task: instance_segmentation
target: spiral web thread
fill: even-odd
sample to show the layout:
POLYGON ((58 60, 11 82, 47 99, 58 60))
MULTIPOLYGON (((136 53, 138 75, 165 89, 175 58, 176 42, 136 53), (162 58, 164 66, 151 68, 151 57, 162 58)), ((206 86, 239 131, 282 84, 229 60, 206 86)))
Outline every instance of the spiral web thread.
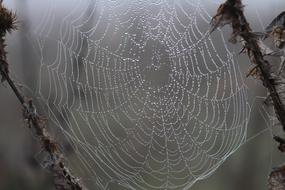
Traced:
POLYGON ((250 113, 250 108, 247 98, 247 90, 238 66, 227 46, 221 31, 210 36, 208 32, 211 16, 207 11, 206 4, 211 6, 211 1, 187 0, 142 0, 126 1, 104 0, 92 1, 83 0, 57 1, 50 0, 42 8, 38 21, 32 31, 35 38, 41 61, 37 94, 46 107, 49 118, 55 126, 58 126, 75 153, 68 161, 89 185, 91 189, 188 189, 198 180, 204 179, 219 167, 225 159, 246 141, 246 128, 250 113))

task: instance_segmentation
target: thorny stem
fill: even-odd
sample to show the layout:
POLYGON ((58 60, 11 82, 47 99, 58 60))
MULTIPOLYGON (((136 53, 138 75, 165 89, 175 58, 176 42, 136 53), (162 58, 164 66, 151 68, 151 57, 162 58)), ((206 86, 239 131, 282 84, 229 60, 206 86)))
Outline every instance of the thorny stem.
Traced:
POLYGON ((24 97, 22 95, 17 88, 14 83, 9 76, 5 71, 4 72, 1 66, 0 68, 0 72, 2 77, 7 81, 9 85, 12 89, 15 94, 22 105, 26 104, 25 103, 24 97))
POLYGON ((26 100, 25 96, 20 92, 12 79, 10 78, 9 73, 7 58, 7 54, 5 50, 5 35, 12 30, 16 28, 15 26, 16 16, 10 11, 5 8, 2 3, 2 0, 0 0, 0 74, 2 77, 2 81, 7 81, 7 82, 20 102, 23 107, 23 113, 24 119, 28 121, 28 124, 31 129, 33 133, 35 133, 39 141, 41 146, 45 152, 47 152, 49 156, 48 165, 47 167, 52 174, 54 178, 54 182, 56 190, 81 190, 86 189, 80 184, 79 180, 72 175, 68 168, 65 164, 63 155, 59 149, 58 143, 53 140, 47 131, 46 126, 46 122, 44 118, 38 114, 32 100, 26 100))
MULTIPOLYGON (((248 22, 247 21, 242 9, 237 8, 236 11, 240 19, 239 18, 240 24, 239 22, 240 28, 240 33, 239 33, 241 37, 247 44, 247 51, 249 51, 249 54, 251 62, 259 67, 259 69, 261 76, 261 80, 263 81, 263 85, 267 88, 270 96, 272 98, 273 104, 277 118, 280 122, 284 130, 285 130, 285 108, 284 104, 281 100, 281 96, 278 92, 277 88, 276 87, 276 83, 277 79, 276 76, 273 76, 273 72, 271 72, 271 68, 269 62, 265 60, 260 46, 258 42, 258 39, 252 33, 252 31, 248 22)), ((240 0, 229 0, 229 1, 237 3, 240 0)))
MULTIPOLYGON (((231 40, 236 43, 236 37, 239 36, 242 38, 244 48, 247 52, 251 63, 255 64, 260 78, 267 89, 272 100, 276 115, 282 126, 285 132, 285 109, 284 102, 282 102, 282 96, 278 82, 280 80, 279 76, 274 76, 268 61, 264 59, 264 56, 261 50, 262 50, 259 44, 259 41, 255 35, 253 34, 249 24, 244 14, 242 0, 227 0, 225 3, 221 4, 216 14, 213 18, 212 23, 212 31, 218 27, 228 23, 232 24, 233 32, 231 40)), ((272 171, 269 177, 269 190, 285 190, 285 165, 277 168, 272 171)), ((275 140, 280 143, 279 148, 280 151, 285 152, 285 140, 279 137, 274 137, 275 140)))

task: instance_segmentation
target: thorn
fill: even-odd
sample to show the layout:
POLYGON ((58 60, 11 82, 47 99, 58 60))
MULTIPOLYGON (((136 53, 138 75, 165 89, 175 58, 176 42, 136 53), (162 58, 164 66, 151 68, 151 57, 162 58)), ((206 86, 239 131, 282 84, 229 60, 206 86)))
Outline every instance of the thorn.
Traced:
POLYGON ((278 136, 275 136, 273 137, 275 141, 279 143, 278 149, 282 152, 285 152, 285 139, 282 138, 278 136))
POLYGON ((244 47, 239 51, 239 55, 246 52, 246 47, 244 47))
POLYGON ((284 52, 282 51, 273 51, 269 53, 264 56, 274 56, 279 57, 284 55, 284 52))
POLYGON ((246 76, 248 79, 249 76, 253 76, 257 74, 257 71, 258 65, 257 65, 251 69, 246 76))

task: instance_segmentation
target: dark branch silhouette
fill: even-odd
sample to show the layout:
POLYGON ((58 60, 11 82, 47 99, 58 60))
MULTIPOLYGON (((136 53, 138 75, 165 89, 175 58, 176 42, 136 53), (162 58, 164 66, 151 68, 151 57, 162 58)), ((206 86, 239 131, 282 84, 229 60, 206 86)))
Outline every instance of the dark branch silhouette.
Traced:
POLYGON ((23 111, 23 117, 27 122, 29 127, 36 136, 40 144, 44 151, 48 153, 49 157, 47 161, 48 168, 51 172, 54 178, 54 182, 56 190, 81 190, 85 189, 80 183, 80 181, 72 175, 68 168, 65 164, 63 155, 60 150, 57 142, 55 142, 49 134, 46 128, 46 119, 38 114, 32 100, 27 98, 19 91, 17 87, 13 81, 10 77, 9 72, 9 65, 7 59, 7 53, 5 50, 6 45, 5 42, 5 37, 7 33, 12 31, 16 29, 16 15, 4 7, 1 0, 0 3, 0 74, 2 77, 2 82, 6 81, 12 89, 15 94, 22 105, 23 111))
MULTIPOLYGON (((253 69, 250 71, 249 75, 253 75, 260 79, 264 85, 267 89, 275 111, 276 116, 285 131, 285 107, 284 82, 280 77, 280 75, 275 75, 272 69, 271 65, 268 61, 264 59, 264 55, 260 44, 260 40, 258 36, 253 32, 244 14, 243 5, 241 0, 228 0, 224 3, 218 8, 217 14, 213 18, 211 22, 211 32, 213 32, 216 28, 221 27, 227 24, 231 24, 233 31, 231 37, 229 41, 233 43, 237 43, 237 39, 238 35, 241 39, 241 42, 243 46, 243 52, 247 53, 251 63, 255 65, 253 69)), ((285 189, 285 167, 282 166, 275 169, 272 172, 269 177, 269 190, 285 189)), ((284 23, 283 13, 282 13, 274 19, 268 28, 274 29, 274 25, 279 24, 283 25, 284 23)), ((273 138, 280 144, 278 149, 284 152, 285 148, 285 140, 279 137, 273 138)), ((282 31, 283 34, 283 28, 282 31)))

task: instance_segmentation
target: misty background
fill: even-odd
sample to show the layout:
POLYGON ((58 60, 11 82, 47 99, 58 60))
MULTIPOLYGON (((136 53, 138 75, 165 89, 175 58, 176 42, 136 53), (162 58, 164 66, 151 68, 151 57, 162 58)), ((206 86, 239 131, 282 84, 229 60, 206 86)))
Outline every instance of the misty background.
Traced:
MULTIPOLYGON (((240 69, 244 81, 247 86, 248 100, 250 104, 250 114, 249 121, 246 127, 247 133, 246 142, 231 155, 226 160, 215 172, 206 179, 197 182, 190 188, 195 190, 210 189, 214 190, 233 189, 231 190, 267 189, 267 176, 273 167, 283 163, 284 157, 277 149, 277 145, 272 139, 272 134, 281 134, 279 126, 274 125, 274 120, 270 117, 269 110, 263 103, 266 93, 260 82, 251 77, 245 78, 250 66, 247 56, 237 54, 241 47, 237 45, 227 44, 234 55, 234 60, 240 69)), ((2 83, 0 91, 0 189, 6 190, 29 189, 53 189, 51 175, 42 168, 41 148, 37 146, 36 140, 26 127, 22 118, 20 105, 6 83, 2 83)), ((39 70, 42 57, 39 50, 41 42, 35 40, 36 35, 45 35, 49 25, 53 25, 56 31, 58 24, 63 20, 55 20, 50 24, 43 14, 49 14, 49 7, 60 17, 62 12, 63 16, 76 2, 65 0, 57 1, 49 0, 45 1, 27 0, 5 0, 5 5, 17 13, 19 22, 19 30, 8 35, 7 39, 10 68, 12 76, 20 84, 27 95, 36 98, 35 92, 39 91, 39 70)), ((248 0, 242 2, 246 5, 245 12, 247 17, 254 30, 261 31, 277 15, 285 9, 285 2, 281 0, 248 0)), ((92 177, 88 178, 89 172, 81 171, 82 166, 76 167, 78 160, 61 133, 50 123, 49 127, 53 136, 63 144, 65 152, 71 167, 77 176, 92 189, 92 177)), ((169 73, 169 68, 166 63, 159 75, 153 74, 147 68, 145 74, 150 86, 158 86, 165 83, 164 75, 169 73)), ((217 8, 222 1, 208 0, 201 1, 210 15, 214 15, 217 8)), ((78 15, 88 6, 92 6, 92 2, 78 1, 78 15)), ((46 60, 54 59, 54 44, 48 44, 46 60)), ((39 100, 39 112, 47 114, 46 108, 41 105, 45 104, 39 100)), ((47 83, 42 81, 42 94, 47 95, 47 83)), ((224 30, 226 40, 229 36, 230 30, 227 26, 224 30)), ((224 44, 216 41, 221 47, 215 46, 218 50, 224 48, 224 44)), ((98 8, 99 12, 105 6, 103 1, 98 8)), ((144 91, 140 91, 139 95, 144 96, 144 91)), ((124 6, 128 6, 128 1, 124 1, 124 6)), ((218 36, 219 31, 215 32, 214 36, 218 36)), ((90 25, 95 23, 88 23, 86 31, 90 25)), ((53 30, 49 37, 53 37, 53 30)), ((163 46, 159 48, 163 53, 163 46)), ((42 76, 43 80, 49 76, 42 76)), ((78 53, 84 54, 84 50, 78 53)), ((109 189, 117 189, 110 186, 109 189)), ((49 19, 53 16, 51 12, 49 19)), ((167 58, 164 62, 168 62, 167 58)))

